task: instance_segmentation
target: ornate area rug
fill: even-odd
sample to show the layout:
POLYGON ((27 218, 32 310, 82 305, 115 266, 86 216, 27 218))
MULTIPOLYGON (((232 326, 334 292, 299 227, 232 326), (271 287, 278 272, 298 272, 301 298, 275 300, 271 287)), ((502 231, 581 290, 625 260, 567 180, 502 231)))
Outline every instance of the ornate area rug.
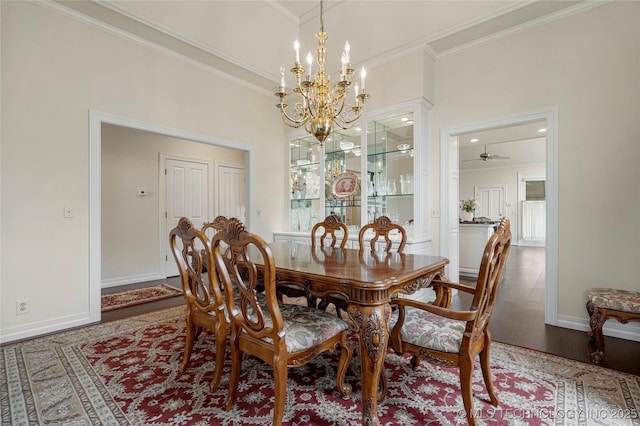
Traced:
POLYGON ((182 291, 168 284, 162 284, 154 286, 129 290, 123 292, 101 295, 101 311, 104 312, 136 305, 174 297, 182 295, 182 291))
MULTIPOLYGON (((228 360, 220 388, 214 393, 208 391, 214 364, 212 335, 204 332, 196 344, 190 366, 183 375, 178 372, 184 346, 184 307, 177 307, 4 346, 0 353, 0 389, 1 423, 8 425, 271 425, 273 401, 273 380, 271 368, 254 358, 245 357, 237 404, 232 411, 222 409, 227 391, 229 364, 228 360)), ((501 404, 497 409, 490 405, 478 364, 474 374, 474 401, 480 424, 507 425, 640 425, 640 377, 496 342, 492 347, 491 360, 494 383, 501 404)), ((390 352, 385 363, 389 393, 379 407, 380 425, 466 425, 460 392, 458 371, 425 363, 413 372, 408 358, 390 352)), ((359 362, 356 354, 347 373, 347 380, 355 390, 350 398, 342 398, 335 388, 337 356, 326 354, 307 366, 290 369, 284 423, 288 425, 359 425, 361 417, 359 362)))

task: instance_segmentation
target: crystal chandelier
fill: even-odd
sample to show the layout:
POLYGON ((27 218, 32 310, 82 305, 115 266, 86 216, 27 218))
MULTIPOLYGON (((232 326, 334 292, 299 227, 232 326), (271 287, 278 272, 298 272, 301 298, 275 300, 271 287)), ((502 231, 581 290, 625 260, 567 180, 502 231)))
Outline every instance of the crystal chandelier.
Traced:
POLYGON ((286 92, 284 75, 285 71, 284 65, 280 67, 281 79, 279 89, 275 95, 279 98, 279 102, 276 106, 280 111, 284 123, 291 127, 297 128, 303 126, 307 132, 315 136, 321 145, 330 134, 335 125, 343 129, 347 129, 359 119, 363 112, 365 101, 370 95, 366 93, 365 84, 366 70, 362 67, 360 88, 355 84, 354 95, 354 103, 350 106, 346 100, 354 71, 351 67, 349 42, 345 43, 340 74, 340 79, 332 88, 330 78, 325 69, 326 52, 325 43, 328 35, 324 32, 323 13, 323 1, 320 0, 320 30, 316 35, 318 46, 316 53, 318 69, 312 79, 313 56, 309 50, 307 57, 307 67, 306 71, 300 64, 299 46, 297 39, 294 45, 296 57, 295 64, 291 71, 296 76, 296 86, 290 91, 295 97, 295 104, 290 108, 284 99, 290 94, 286 92))

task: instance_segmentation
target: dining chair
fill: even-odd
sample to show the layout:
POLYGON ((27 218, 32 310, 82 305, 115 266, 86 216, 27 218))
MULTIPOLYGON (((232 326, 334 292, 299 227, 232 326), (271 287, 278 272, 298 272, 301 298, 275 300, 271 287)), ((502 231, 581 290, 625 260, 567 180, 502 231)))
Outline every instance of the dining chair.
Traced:
POLYGON ((479 355, 484 382, 492 404, 496 407, 500 404, 493 387, 490 368, 490 354, 491 334, 488 327, 494 305, 510 250, 511 239, 510 222, 508 218, 503 218, 495 231, 486 244, 483 254, 479 273, 475 287, 451 282, 444 278, 437 278, 431 282, 437 294, 436 301, 432 304, 406 298, 396 298, 397 310, 397 320, 392 327, 390 343, 395 352, 401 354, 408 353, 414 355, 411 362, 414 369, 418 367, 422 358, 438 362, 447 367, 458 367, 463 403, 468 422, 472 426, 477 425, 474 413, 472 387, 472 376, 475 358, 479 355), (456 290, 474 295, 468 310, 450 310, 451 290, 456 290))
POLYGON ((374 220, 374 222, 365 225, 360 229, 358 238, 360 250, 364 250, 369 247, 371 251, 376 251, 376 243, 382 236, 386 244, 384 250, 388 252, 392 249, 394 241, 390 236, 391 233, 397 232, 400 236, 396 250, 397 253, 402 253, 407 241, 407 235, 405 229, 400 225, 392 222, 390 218, 386 216, 380 216, 374 220), (371 231, 373 231, 373 235, 370 237, 371 231))
POLYGON ((330 247, 335 247, 339 237, 336 235, 336 231, 342 230, 342 236, 340 241, 339 248, 343 248, 346 246, 348 239, 348 229, 346 225, 340 221, 336 215, 333 214, 328 216, 321 222, 316 223, 313 227, 311 233, 311 243, 312 247, 316 247, 316 233, 322 230, 323 232, 318 241, 321 247, 324 247, 326 239, 330 236, 331 238, 331 242, 330 247))
POLYGON ((221 231, 228 220, 228 218, 224 216, 220 215, 215 218, 212 222, 204 222, 201 231, 206 234, 210 241, 211 241, 213 237, 217 232, 221 231))
POLYGON ((216 357, 214 375, 210 387, 213 392, 217 389, 221 378, 226 348, 226 339, 229 328, 227 324, 223 295, 219 283, 215 274, 207 273, 208 265, 213 265, 213 258, 209 239, 203 231, 196 229, 188 218, 183 217, 169 234, 170 246, 179 270, 182 288, 187 308, 186 319, 186 339, 183 360, 178 370, 183 373, 188 366, 195 341, 201 332, 203 327, 214 332, 216 341, 216 357))
POLYGON ((255 356, 273 367, 275 398, 272 424, 281 426, 285 405, 288 368, 303 366, 323 352, 341 347, 336 379, 339 391, 345 396, 351 395, 351 386, 344 383, 344 376, 352 355, 352 349, 347 343, 348 324, 336 316, 316 308, 298 305, 280 304, 276 290, 276 267, 270 247, 260 236, 248 232, 238 219, 231 217, 223 230, 214 236, 212 244, 215 267, 227 295, 235 295, 225 299, 231 322, 231 336, 230 341, 232 362, 228 394, 224 409, 231 410, 237 397, 243 354, 255 356), (264 285, 264 299, 258 298, 258 289, 264 285), (228 254, 224 253, 223 243, 229 248, 228 254))
MULTIPOLYGON (((342 234, 338 248, 344 249, 348 240, 348 229, 346 225, 340 221, 337 215, 331 214, 322 221, 315 224, 312 229, 311 234, 311 243, 313 252, 319 240, 320 249, 325 248, 325 243, 330 236, 331 238, 330 248, 335 248, 338 242, 339 235, 335 234, 342 230, 342 234), (322 231, 322 234, 316 238, 316 234, 322 231)), ((321 298, 308 297, 308 306, 313 306, 317 305, 320 309, 326 310, 333 303, 339 315, 340 310, 339 304, 344 305, 343 298, 336 298, 330 295, 321 298)), ((343 305, 343 310, 346 311, 346 307, 343 305)))

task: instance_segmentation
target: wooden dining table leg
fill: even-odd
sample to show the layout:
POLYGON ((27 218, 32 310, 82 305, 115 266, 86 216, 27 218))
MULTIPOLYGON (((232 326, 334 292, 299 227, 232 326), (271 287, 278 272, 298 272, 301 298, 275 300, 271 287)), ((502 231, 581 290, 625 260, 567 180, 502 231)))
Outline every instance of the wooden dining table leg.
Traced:
POLYGON ((349 315, 358 329, 360 351, 361 369, 362 403, 362 425, 379 425, 378 412, 378 402, 379 398, 378 391, 380 375, 384 368, 384 363, 389 337, 389 323, 391 315, 391 308, 389 303, 373 306, 367 306, 351 304, 348 309, 349 315))

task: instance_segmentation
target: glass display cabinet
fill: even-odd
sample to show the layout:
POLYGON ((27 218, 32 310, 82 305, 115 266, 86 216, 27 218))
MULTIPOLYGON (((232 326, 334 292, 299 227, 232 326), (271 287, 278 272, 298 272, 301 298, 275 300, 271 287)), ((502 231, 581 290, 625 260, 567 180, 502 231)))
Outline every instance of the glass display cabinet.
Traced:
POLYGON ((320 160, 322 154, 319 150, 320 145, 316 139, 312 136, 290 141, 290 167, 289 176, 290 198, 290 230, 295 231, 310 231, 313 224, 317 222, 322 206, 324 187, 324 177, 320 160))
POLYGON ((367 223, 371 222, 381 215, 387 216, 394 222, 406 227, 414 223, 413 203, 414 199, 414 143, 413 112, 409 112, 381 120, 367 122, 367 223))
POLYGON ((334 214, 353 231, 359 229, 361 225, 361 198, 362 194, 361 185, 361 160, 362 150, 360 144, 361 140, 360 131, 353 129, 350 133, 334 131, 325 143, 324 149, 325 181, 325 204, 324 217, 334 214), (354 193, 343 197, 337 194, 334 181, 349 172, 354 174, 359 183, 354 193))
POLYGON ((407 252, 429 254, 430 231, 430 216, 429 119, 430 104, 423 99, 370 114, 361 121, 363 127, 355 126, 348 130, 334 130, 322 148, 314 137, 306 134, 302 137, 291 140, 289 152, 290 184, 290 225, 288 231, 274 233, 274 240, 310 242, 310 231, 314 224, 331 214, 337 215, 349 228, 349 247, 358 247, 358 232, 363 224, 370 223, 381 215, 386 215, 394 222, 404 226, 408 235, 407 252), (343 179, 358 182, 357 188, 344 194, 340 192, 343 179))

